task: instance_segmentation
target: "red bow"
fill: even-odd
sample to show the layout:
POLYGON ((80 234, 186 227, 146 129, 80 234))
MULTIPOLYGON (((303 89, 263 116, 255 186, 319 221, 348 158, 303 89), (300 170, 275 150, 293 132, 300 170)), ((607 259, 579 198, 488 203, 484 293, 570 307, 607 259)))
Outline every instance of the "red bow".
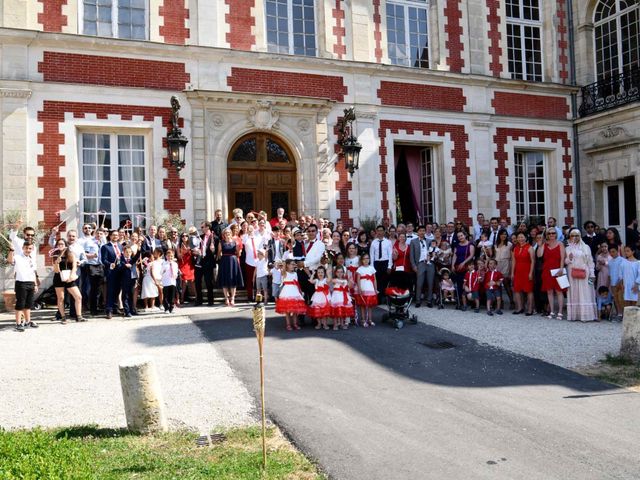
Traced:
POLYGON ((283 285, 294 285, 299 288, 300 288, 300 286, 298 280, 293 280, 291 281, 285 281, 284 280, 283 285))
POLYGON ((365 275, 361 275, 360 278, 362 280, 369 280, 372 282, 374 282, 375 278, 375 275, 373 274, 369 274, 365 275))
POLYGON ((354 265, 346 267, 348 268, 346 269, 353 274, 357 271, 358 267, 354 265))
POLYGON ((334 288, 334 291, 342 291, 343 293, 343 301, 344 305, 347 305, 348 303, 348 296, 347 291, 348 293, 348 288, 345 286, 338 286, 334 288))
POLYGON ((329 303, 328 292, 329 294, 329 286, 325 284, 326 285, 323 285, 316 287, 316 292, 324 294, 325 298, 327 303, 329 303))

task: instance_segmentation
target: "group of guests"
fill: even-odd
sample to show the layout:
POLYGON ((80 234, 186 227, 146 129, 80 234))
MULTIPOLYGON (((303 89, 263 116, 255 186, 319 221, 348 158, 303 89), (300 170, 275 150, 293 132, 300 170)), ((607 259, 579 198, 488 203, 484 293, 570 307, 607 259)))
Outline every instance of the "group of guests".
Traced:
MULTIPOLYGON (((505 219, 477 217, 477 223, 469 228, 460 222, 418 225, 413 224, 381 225, 368 231, 293 212, 286 216, 282 208, 270 219, 265 212, 245 212, 236 208, 228 223, 217 209, 214 220, 184 229, 171 226, 109 230, 85 223, 80 231, 51 231, 49 256, 53 269, 59 321, 66 323, 68 318, 83 322, 85 310, 96 316, 102 308, 108 319, 120 312, 128 318, 142 312, 173 312, 175 307, 194 301, 198 305, 214 303, 214 289, 220 288, 226 306, 235 306, 237 289, 245 289, 250 303, 258 292, 267 300, 276 300, 276 311, 284 315, 287 329, 298 329, 307 317, 314 320, 316 328, 347 328, 351 324, 373 326, 371 309, 382 301, 389 282, 414 291, 415 307, 443 305, 447 299, 456 303, 459 308, 479 312, 483 303, 488 315, 502 315, 504 291, 515 314, 541 314, 560 319, 572 320, 589 321, 608 317, 614 306, 619 315, 625 305, 637 303, 640 283, 640 264, 634 257, 636 246, 623 247, 618 233, 613 227, 601 233, 593 222, 584 223, 584 236, 578 228, 559 228, 552 216, 543 225, 518 224, 512 228, 505 219), (66 300, 69 304, 69 316, 65 311, 66 300)), ((11 260, 16 270, 16 328, 37 327, 28 313, 38 286, 34 229, 27 226, 19 236, 20 223, 11 232, 11 260)))

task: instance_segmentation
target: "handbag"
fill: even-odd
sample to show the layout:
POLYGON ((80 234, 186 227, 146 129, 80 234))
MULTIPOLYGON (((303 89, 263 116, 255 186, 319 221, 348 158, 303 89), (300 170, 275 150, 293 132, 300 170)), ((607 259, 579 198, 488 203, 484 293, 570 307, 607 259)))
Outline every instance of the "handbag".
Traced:
POLYGON ((71 278, 71 270, 61 270, 60 273, 60 277, 62 282, 69 282, 71 278))
POLYGON ((571 271, 571 277, 575 279, 586 279, 587 277, 587 273, 586 269, 580 268, 572 268, 571 271))

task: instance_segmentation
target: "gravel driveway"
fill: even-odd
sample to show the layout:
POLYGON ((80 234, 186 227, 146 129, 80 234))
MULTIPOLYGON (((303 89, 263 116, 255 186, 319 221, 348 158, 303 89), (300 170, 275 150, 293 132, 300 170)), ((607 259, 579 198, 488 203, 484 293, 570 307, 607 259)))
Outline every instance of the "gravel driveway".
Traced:
POLYGON ((567 368, 590 365, 605 357, 606 353, 619 354, 622 333, 622 324, 617 322, 572 322, 549 319, 538 315, 534 316, 514 315, 509 311, 505 311, 504 315, 489 317, 483 309, 480 313, 458 311, 449 305, 445 310, 423 307, 413 310, 422 322, 473 338, 480 342, 546 361, 567 368))
POLYGON ((188 318, 179 316, 163 316, 132 321, 114 320, 98 320, 85 323, 64 325, 42 322, 40 328, 17 333, 10 326, 0 330, 0 349, 2 361, 0 365, 0 427, 9 428, 42 426, 52 427, 94 423, 104 427, 125 427, 126 423, 120 386, 118 364, 121 360, 132 355, 150 355, 155 359, 172 428, 185 427, 208 433, 217 426, 228 426, 252 423, 254 406, 246 389, 234 375, 226 361, 188 318))

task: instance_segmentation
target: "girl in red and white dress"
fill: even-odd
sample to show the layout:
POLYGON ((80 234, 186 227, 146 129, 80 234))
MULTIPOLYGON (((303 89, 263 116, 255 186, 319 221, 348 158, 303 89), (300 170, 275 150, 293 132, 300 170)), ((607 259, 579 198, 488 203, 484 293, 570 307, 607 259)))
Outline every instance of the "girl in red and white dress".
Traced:
POLYGON ((371 319, 371 313, 372 307, 378 305, 377 288, 377 284, 375 274, 376 272, 374 267, 370 265, 370 255, 365 253, 361 258, 362 265, 356 270, 356 277, 358 293, 356 296, 356 302, 360 307, 361 315, 364 327, 375 326, 375 324, 371 319))
POLYGON ((283 276, 281 289, 278 297, 276 300, 276 305, 275 309, 277 313, 285 315, 286 325, 286 329, 290 331, 294 328, 295 330, 299 330, 298 319, 298 315, 302 315, 306 314, 307 308, 297 275, 295 271, 296 263, 292 258, 285 261, 285 272, 283 276))
MULTIPOLYGON (((360 264, 360 258, 357 253, 358 253, 357 246, 353 243, 349 243, 347 247, 347 255, 344 264, 347 270, 347 277, 350 294, 354 299, 357 292, 356 277, 356 272, 360 264)), ((356 309, 354 317, 354 325, 358 327, 358 310, 356 309)))
POLYGON ((349 293, 348 281, 347 281, 344 268, 336 268, 332 282, 333 286, 333 290, 331 298, 331 310, 334 321, 333 329, 337 331, 340 326, 344 329, 349 328, 345 321, 345 320, 354 316, 355 310, 351 297, 349 293))
POLYGON ((323 266, 319 266, 315 272, 314 277, 311 281, 315 288, 315 292, 311 298, 311 304, 307 310, 307 315, 311 318, 315 318, 317 322, 315 329, 320 329, 321 327, 326 330, 329 328, 327 324, 327 317, 331 317, 331 306, 329 298, 329 287, 326 276, 326 271, 323 266))

